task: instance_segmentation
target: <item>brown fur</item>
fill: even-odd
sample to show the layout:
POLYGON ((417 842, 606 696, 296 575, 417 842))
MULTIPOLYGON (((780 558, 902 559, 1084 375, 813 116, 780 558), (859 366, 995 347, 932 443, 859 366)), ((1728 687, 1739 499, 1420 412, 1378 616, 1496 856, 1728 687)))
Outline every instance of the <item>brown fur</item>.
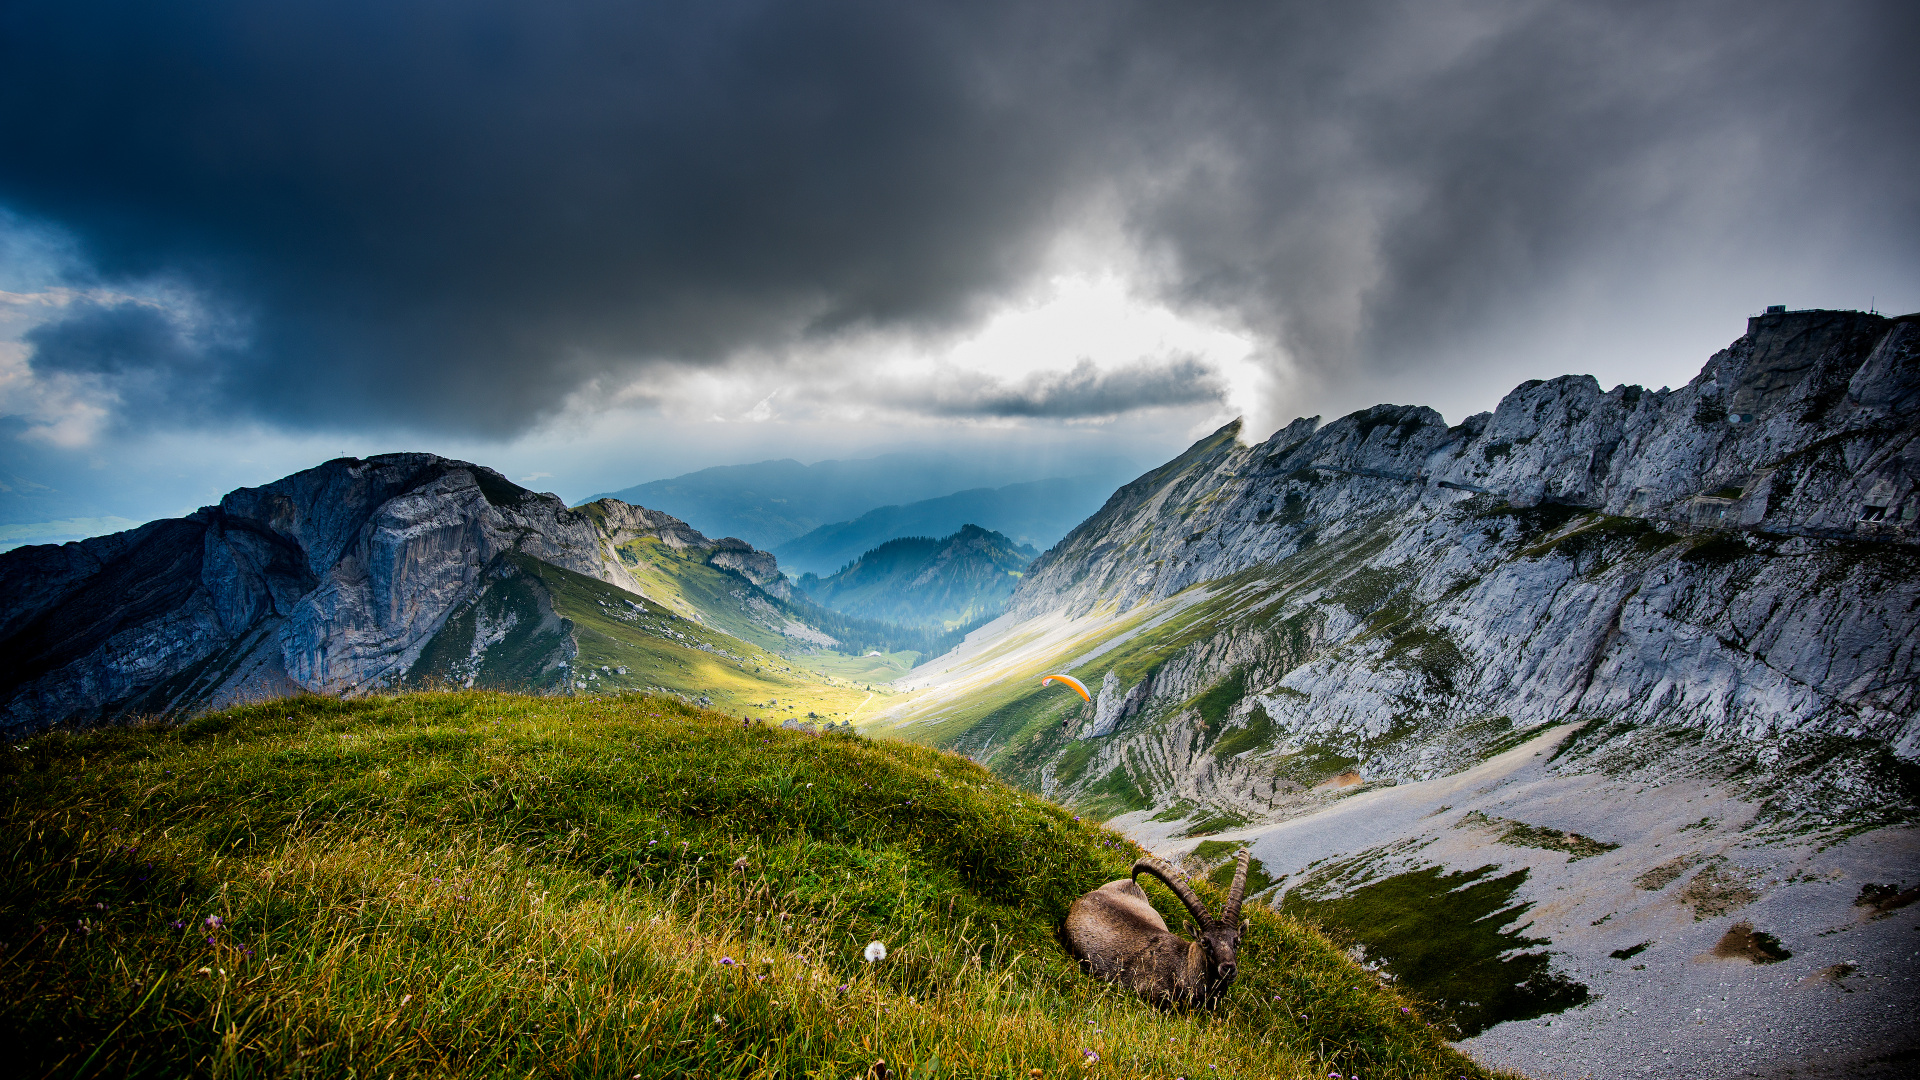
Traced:
POLYGON ((1236 949, 1243 927, 1238 922, 1239 898, 1244 889, 1247 853, 1242 853, 1234 888, 1219 920, 1211 918, 1186 886, 1163 864, 1145 859, 1135 865, 1135 875, 1145 869, 1163 877, 1187 905, 1202 928, 1201 941, 1189 942, 1172 933, 1133 877, 1110 882, 1079 898, 1070 909, 1062 931, 1070 952, 1094 975, 1126 986, 1156 1005, 1209 1002, 1225 992, 1237 972, 1236 949))

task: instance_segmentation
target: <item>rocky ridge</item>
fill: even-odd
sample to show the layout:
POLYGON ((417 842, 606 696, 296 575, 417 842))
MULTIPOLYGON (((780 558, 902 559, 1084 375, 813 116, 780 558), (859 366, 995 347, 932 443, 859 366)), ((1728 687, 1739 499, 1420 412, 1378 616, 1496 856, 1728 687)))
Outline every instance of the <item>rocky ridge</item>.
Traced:
POLYGON ((15 735, 71 719, 89 720, 122 713, 162 713, 297 692, 354 693, 395 685, 453 612, 468 603, 508 555, 524 556, 645 595, 647 591, 618 556, 619 546, 641 537, 696 555, 778 596, 786 592, 773 558, 736 539, 713 541, 668 515, 609 499, 571 510, 557 497, 525 490, 485 467, 418 453, 332 461, 257 488, 240 489, 185 518, 157 521, 128 532, 73 543, 21 548, 0 556, 0 725, 15 735))
POLYGON ((1140 758, 1189 799, 1217 801, 1249 816, 1271 812, 1287 787, 1261 759, 1308 742, 1332 749, 1369 781, 1439 776, 1512 732, 1574 718, 1688 730, 1762 754, 1819 736, 1852 741, 1857 757, 1920 758, 1915 686, 1920 444, 1908 416, 1919 388, 1920 321, 1837 311, 1764 315, 1681 390, 1602 389, 1588 376, 1521 385, 1494 410, 1451 427, 1429 409, 1382 405, 1325 425, 1301 419, 1255 447, 1238 444, 1233 424, 1118 493, 1101 512, 1036 562, 1010 605, 1011 615, 1123 613, 1197 587, 1237 594, 1209 632, 1154 660, 1138 680, 1110 665, 1082 738, 1106 739, 1130 717, 1163 719, 1230 675, 1239 683, 1224 726, 1270 725, 1272 746, 1239 760, 1194 753, 1213 738, 1195 725, 1135 724, 1148 746, 1102 746, 1100 763, 1140 758))

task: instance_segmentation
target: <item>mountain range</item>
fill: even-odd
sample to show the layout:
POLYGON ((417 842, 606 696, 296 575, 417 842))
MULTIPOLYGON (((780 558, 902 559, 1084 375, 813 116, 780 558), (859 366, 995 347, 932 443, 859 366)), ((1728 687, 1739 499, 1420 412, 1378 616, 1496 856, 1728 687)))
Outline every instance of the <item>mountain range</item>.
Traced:
MULTIPOLYGON (((179 518, 96 539, 0 552, 0 719, 9 734, 307 692, 353 695, 406 686, 503 686, 567 695, 654 688, 737 712, 856 717, 865 731, 954 749, 1216 881, 1240 847, 1252 849, 1251 893, 1344 934, 1372 971, 1448 1003, 1455 1037, 1481 1061, 1542 1074, 1645 1075, 1708 1039, 1720 1073, 1758 1073, 1818 1056, 1851 1075, 1890 1075, 1916 1058, 1911 954, 1920 911, 1920 348, 1920 316, 1781 310, 1759 316, 1681 389, 1603 388, 1586 375, 1530 381, 1458 425, 1421 406, 1379 405, 1333 421, 1304 418, 1253 444, 1234 422, 1129 483, 1037 559, 988 528, 876 545, 839 573, 794 590, 770 554, 741 539, 712 539, 674 515, 609 498, 571 509, 480 466, 417 453, 332 461, 179 518), (900 679, 884 621, 903 609, 962 625, 1004 588, 1005 612, 900 679), (1069 672, 1097 691, 1091 704, 1039 676, 1069 672)), ((714 505, 781 505, 741 501, 738 472, 713 481, 714 505)))
POLYGON ((81 542, 25 547, 0 555, 0 726, 15 735, 57 724, 146 715, 175 715, 300 692, 350 695, 411 686, 477 686, 571 693, 659 689, 744 712, 761 701, 804 702, 831 716, 858 702, 850 683, 811 669, 794 657, 853 637, 846 647, 891 651, 890 630, 820 610, 793 592, 771 556, 735 538, 712 540, 670 515, 608 499, 570 510, 555 497, 524 490, 491 469, 426 454, 337 459, 259 488, 241 489, 191 515, 81 542))
MULTIPOLYGON (((707 534, 737 536, 765 550, 785 544, 824 526, 849 522, 875 509, 1034 480, 1029 463, 949 454, 893 453, 865 459, 819 461, 809 465, 790 459, 708 468, 669 479, 653 481, 591 498, 613 498, 665 512, 695 525, 707 534)), ((917 531, 945 534, 964 521, 944 528, 915 526, 917 531)), ((1097 498, 1085 506, 1085 513, 1097 507, 1097 498)), ((1013 493, 1006 498, 1018 504, 1021 495, 1013 493)), ((822 570, 841 565, 830 561, 822 570)), ((853 552, 866 550, 854 542, 853 552)))
POLYGON ((801 576, 796 587, 822 606, 852 615, 905 625, 928 625, 946 628, 975 625, 999 614, 1037 552, 1030 546, 1018 545, 1003 534, 968 524, 945 538, 907 537, 890 540, 866 553, 825 579, 810 573, 801 576))
POLYGON ((904 505, 878 507, 852 520, 823 526, 770 549, 787 571, 829 575, 887 541, 904 537, 946 537, 971 524, 1007 536, 1012 543, 1045 550, 1098 509, 1110 492, 1113 483, 1100 475, 1040 480, 994 488, 978 488, 904 505))

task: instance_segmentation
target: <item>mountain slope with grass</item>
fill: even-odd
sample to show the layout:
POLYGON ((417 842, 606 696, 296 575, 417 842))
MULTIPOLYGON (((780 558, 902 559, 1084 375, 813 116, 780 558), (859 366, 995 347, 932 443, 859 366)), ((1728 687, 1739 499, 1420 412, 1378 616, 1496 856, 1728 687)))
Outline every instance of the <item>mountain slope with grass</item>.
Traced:
MULTIPOLYGON (((466 691, 335 700, 307 697, 224 711, 182 725, 48 734, 0 750, 1 830, 14 839, 0 897, 8 985, 0 1016, 15 1069, 32 1076, 225 1074, 280 1075, 861 1076, 882 1058, 903 1076, 1044 1076, 1489 1077, 1421 1019, 1419 1008, 1298 920, 1251 904, 1238 981, 1215 1010, 1163 1012, 1080 974, 1054 934, 1073 898, 1124 873, 1137 849, 1121 838, 999 781, 965 758, 904 744, 758 728, 663 697, 545 698, 466 691), (864 960, 868 941, 885 943, 885 959, 864 960)), ((1149 880, 1149 895, 1177 927, 1179 903, 1149 880)))
POLYGON ((1037 551, 973 524, 943 538, 905 537, 886 542, 825 579, 808 573, 800 578, 799 588, 818 604, 853 615, 908 625, 930 625, 946 628, 975 625, 1000 613, 1037 551))
MULTIPOLYGON (((792 592, 772 556, 734 538, 710 539, 670 515, 608 499, 570 510, 555 497, 526 491, 489 469, 424 453, 336 460, 259 488, 238 490, 192 515, 78 543, 30 547, 0 554, 0 725, 14 734, 60 723, 179 713, 299 692, 354 694, 407 684, 487 686, 567 693, 608 687, 660 689, 740 703, 773 696, 793 701, 796 687, 740 678, 792 666, 774 659, 835 645, 866 652, 933 651, 938 639, 822 611, 792 592)), ((814 678, 808 694, 841 711, 831 680, 814 678)))
MULTIPOLYGON (((1459 989, 1460 1000, 1518 995, 1566 1009, 1551 1032, 1507 1018, 1468 1036, 1488 1060, 1580 1072, 1601 1056, 1621 1072, 1678 1065, 1699 998, 1724 982, 1741 986, 1715 1023, 1740 1033, 1739 1046, 1699 1065, 1715 1076, 1812 1050, 1819 1031, 1843 1032, 1864 1069, 1877 1053, 1920 1054, 1913 1035, 1852 995, 1795 996, 1835 964, 1886 973, 1909 961, 1913 913, 1868 917, 1855 899, 1920 875, 1920 439, 1909 415, 1920 394, 1920 318, 1819 311, 1760 315, 1685 388, 1651 391, 1572 376, 1521 384, 1493 411, 1451 426, 1429 409, 1384 404, 1328 423, 1301 419, 1254 446, 1231 424, 1132 484, 1032 566, 1002 617, 910 675, 871 729, 965 752, 1015 782, 1105 818, 1139 842, 1180 858, 1215 840, 1249 844, 1291 904, 1358 934, 1372 961, 1401 978, 1448 965, 1504 974, 1505 991, 1459 989), (1421 924, 1456 890, 1480 890, 1552 960, 1545 968, 1423 952, 1446 928, 1421 924), (1778 963, 1718 942, 1741 926, 1781 943, 1778 963), (1090 705, 1038 677, 1071 672, 1097 693, 1090 705), (1633 1018, 1588 1003, 1634 1000, 1633 1018)), ((1891 1001, 1920 1004, 1900 983, 1891 1001)))

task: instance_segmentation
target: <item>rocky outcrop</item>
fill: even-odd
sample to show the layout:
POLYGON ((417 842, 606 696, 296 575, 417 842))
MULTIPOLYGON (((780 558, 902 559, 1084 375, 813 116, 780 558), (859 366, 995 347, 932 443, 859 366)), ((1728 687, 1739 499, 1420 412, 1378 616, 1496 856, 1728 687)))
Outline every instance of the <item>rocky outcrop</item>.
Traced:
POLYGON ((185 518, 155 522, 129 532, 65 545, 22 548, 0 555, 0 723, 13 734, 72 719, 89 720, 130 712, 162 713, 296 692, 353 693, 389 686, 406 673, 451 612, 473 599, 484 578, 508 554, 534 559, 645 594, 614 549, 644 535, 773 589, 784 587, 771 557, 736 540, 711 541, 675 518, 609 499, 573 511, 555 496, 529 492, 490 469, 426 454, 335 460, 261 487, 241 489, 185 518))
POLYGON ((1092 723, 1080 733, 1082 739, 1094 739, 1110 735, 1123 719, 1140 708, 1151 697, 1151 683, 1144 681, 1123 690, 1117 673, 1110 668, 1106 673, 1095 703, 1092 723))
POLYGON ((636 592, 642 589, 625 574, 617 548, 637 539, 654 539, 673 551, 701 556, 707 564, 737 573, 771 595, 789 600, 792 588, 778 568, 776 558, 733 536, 712 541, 684 522, 665 513, 607 498, 590 503, 580 509, 598 525, 605 563, 625 581, 618 582, 636 592))
POLYGON ((1009 610, 1024 615, 1115 600, 1124 608, 1282 557, 1299 544, 1336 534, 1385 510, 1440 509, 1485 493, 1519 508, 1550 504, 1654 521, 1819 537, 1913 542, 1920 511, 1920 447, 1910 413, 1920 389, 1920 315, 1889 319, 1867 313, 1811 311, 1755 316, 1745 334, 1678 391, 1619 386, 1604 392, 1590 375, 1524 383, 1492 411, 1450 427, 1430 408, 1380 405, 1323 426, 1317 417, 1298 420, 1255 447, 1237 444, 1238 421, 1116 493, 1102 510, 1035 562, 1009 610))

